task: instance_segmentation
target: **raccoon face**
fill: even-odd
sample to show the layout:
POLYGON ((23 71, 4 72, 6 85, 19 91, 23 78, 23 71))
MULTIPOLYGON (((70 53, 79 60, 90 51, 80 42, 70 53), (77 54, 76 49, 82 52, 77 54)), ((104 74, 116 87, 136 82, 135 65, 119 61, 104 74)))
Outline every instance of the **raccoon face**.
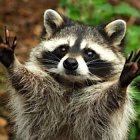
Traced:
POLYGON ((126 29, 126 23, 122 20, 116 20, 106 25, 101 26, 97 27, 93 27, 84 25, 77 22, 74 22, 62 16, 53 10, 46 10, 44 14, 44 24, 46 33, 43 40, 40 45, 40 51, 37 56, 38 61, 43 68, 45 70, 51 73, 60 75, 69 79, 83 79, 102 80, 116 75, 120 73, 122 69, 124 61, 124 57, 122 55, 119 50, 122 45, 122 41, 125 35, 126 29))

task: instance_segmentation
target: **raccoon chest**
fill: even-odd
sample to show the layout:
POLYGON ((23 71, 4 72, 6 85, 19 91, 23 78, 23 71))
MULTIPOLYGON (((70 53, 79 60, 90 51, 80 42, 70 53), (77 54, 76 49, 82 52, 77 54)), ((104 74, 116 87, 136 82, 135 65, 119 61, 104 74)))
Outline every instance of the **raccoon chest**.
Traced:
MULTIPOLYGON (((104 117, 101 112, 100 112, 99 116, 94 108, 98 107, 94 103, 90 104, 90 100, 89 102, 90 97, 87 98, 86 99, 82 93, 81 96, 77 94, 77 97, 76 95, 72 93, 68 95, 58 99, 56 98, 50 98, 52 99, 56 99, 47 102, 47 100, 43 102, 43 100, 39 105, 39 102, 33 102, 29 104, 29 101, 28 104, 31 108, 26 109, 26 114, 23 112, 22 116, 19 115, 20 118, 18 118, 19 122, 17 122, 17 126, 22 126, 24 123, 24 130, 30 132, 31 137, 32 136, 36 136, 37 139, 46 140, 46 139, 51 140, 99 140, 103 139, 101 137, 105 126, 108 126, 108 122, 104 117)), ((20 133, 19 136, 21 135, 20 133)))

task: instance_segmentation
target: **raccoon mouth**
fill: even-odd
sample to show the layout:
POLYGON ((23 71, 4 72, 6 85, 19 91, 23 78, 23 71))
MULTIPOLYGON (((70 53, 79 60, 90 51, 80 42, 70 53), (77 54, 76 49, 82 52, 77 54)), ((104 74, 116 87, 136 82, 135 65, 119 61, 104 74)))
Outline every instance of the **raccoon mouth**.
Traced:
POLYGON ((88 79, 84 80, 84 79, 80 77, 79 79, 76 72, 75 73, 67 72, 69 73, 64 75, 56 74, 51 73, 53 74, 51 74, 56 81, 66 86, 71 87, 81 88, 90 86, 94 84, 98 84, 97 83, 96 81, 92 81, 88 79))
POLYGON ((73 71, 65 70, 65 74, 67 75, 78 76, 79 74, 75 71, 73 71))

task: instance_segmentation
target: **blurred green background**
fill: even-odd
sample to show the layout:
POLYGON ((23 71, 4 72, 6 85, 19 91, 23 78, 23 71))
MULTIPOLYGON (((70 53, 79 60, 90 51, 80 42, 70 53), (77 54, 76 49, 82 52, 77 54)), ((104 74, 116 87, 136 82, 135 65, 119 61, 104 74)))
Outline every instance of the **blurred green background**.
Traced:
MULTIPOLYGON (((127 28, 126 47, 124 50, 125 56, 133 50, 140 48, 140 0, 58 0, 39 0, 41 1, 33 0, 11 0, 13 1, 7 0, 0 0, 0 26, 1 30, 0 33, 3 33, 3 28, 6 23, 11 30, 11 34, 12 38, 15 34, 18 36, 18 45, 21 46, 17 49, 16 54, 22 63, 27 59, 28 55, 28 50, 37 44, 42 30, 42 16, 45 9, 50 8, 55 9, 67 16, 68 16, 74 20, 82 21, 86 24, 89 24, 94 26, 111 21, 115 19, 124 19, 127 23, 127 28)), ((140 78, 137 78, 133 84, 133 91, 132 95, 133 95, 136 113, 137 117, 131 125, 129 135, 129 140, 140 140, 140 78)), ((9 109, 5 107, 8 98, 7 93, 6 86, 7 80, 6 80, 3 67, 1 65, 0 70, 0 117, 8 121, 9 109)), ((7 135, 11 134, 9 131, 7 135)))

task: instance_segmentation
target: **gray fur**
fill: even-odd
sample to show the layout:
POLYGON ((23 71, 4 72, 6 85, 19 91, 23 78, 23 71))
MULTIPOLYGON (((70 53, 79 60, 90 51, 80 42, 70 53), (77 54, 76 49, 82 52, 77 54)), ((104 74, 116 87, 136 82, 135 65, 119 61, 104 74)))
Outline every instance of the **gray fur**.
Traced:
MULTIPOLYGON (((80 79, 81 83, 74 82, 71 84, 68 82, 76 78, 65 77, 60 75, 59 78, 51 75, 49 70, 48 70, 38 62, 36 58, 41 56, 41 52, 45 49, 42 42, 39 45, 32 50, 29 61, 27 62, 25 66, 20 64, 16 58, 13 63, 8 70, 10 85, 12 90, 11 95, 10 105, 13 110, 13 114, 15 115, 15 120, 16 140, 126 140, 127 138, 128 126, 133 115, 133 108, 131 98, 129 92, 124 89, 120 89, 119 84, 119 77, 121 73, 124 63, 124 58, 120 52, 116 50, 116 54, 112 56, 114 56, 114 60, 113 64, 115 69, 107 78, 98 77, 98 78, 94 75, 90 76, 90 80, 92 80, 93 84, 88 87, 88 84, 83 84, 81 79, 89 79, 88 75, 84 76, 80 79), (96 79, 98 79, 96 84, 95 85, 96 79)), ((109 48, 109 44, 108 40, 105 40, 101 33, 96 29, 76 23, 76 24, 66 27, 62 28, 61 31, 55 33, 53 37, 49 40, 58 40, 63 37, 68 38, 71 36, 77 38, 79 34, 78 31, 80 31, 85 34, 83 34, 83 38, 85 38, 87 42, 95 42, 105 47, 108 51, 115 52, 115 50, 109 48), (69 34, 69 36, 65 36, 69 34)))

